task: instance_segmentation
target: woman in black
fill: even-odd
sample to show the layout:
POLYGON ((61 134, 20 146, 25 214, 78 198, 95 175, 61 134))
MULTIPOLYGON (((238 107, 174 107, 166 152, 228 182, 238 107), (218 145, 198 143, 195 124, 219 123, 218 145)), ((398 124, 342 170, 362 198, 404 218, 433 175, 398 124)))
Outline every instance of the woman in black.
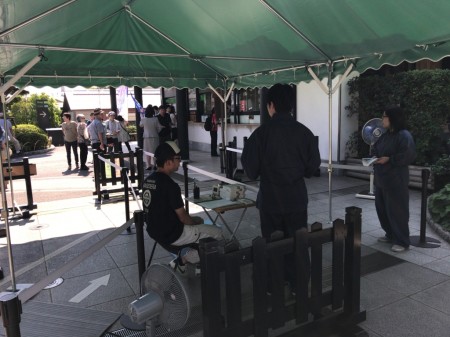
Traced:
POLYGON ((387 130, 373 146, 373 153, 378 159, 374 164, 375 204, 377 213, 382 228, 386 233, 384 237, 380 237, 377 241, 392 243, 391 251, 400 252, 408 248, 410 244, 409 235, 409 192, 408 188, 409 180, 409 171, 408 166, 415 160, 416 156, 415 145, 412 136, 406 129, 405 116, 403 110, 399 107, 387 108, 383 115, 383 127, 387 130))

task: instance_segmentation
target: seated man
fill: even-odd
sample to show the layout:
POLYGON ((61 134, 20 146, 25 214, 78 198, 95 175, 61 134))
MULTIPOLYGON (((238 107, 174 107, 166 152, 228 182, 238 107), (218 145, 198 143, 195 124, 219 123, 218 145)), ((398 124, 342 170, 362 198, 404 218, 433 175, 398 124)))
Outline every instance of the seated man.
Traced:
MULTIPOLYGON (((180 187, 175 181, 171 179, 170 174, 177 171, 181 162, 180 150, 174 141, 169 141, 159 145, 155 151, 155 155, 157 170, 145 179, 143 186, 143 204, 146 215, 147 231, 151 238, 163 246, 182 246, 198 243, 200 239, 210 237, 219 240, 223 238, 221 229, 211 225, 199 224, 201 219, 193 219, 185 210, 180 187)), ((187 262, 195 264, 200 261, 198 251, 193 248, 187 248, 182 250, 180 263, 183 264, 187 262)))

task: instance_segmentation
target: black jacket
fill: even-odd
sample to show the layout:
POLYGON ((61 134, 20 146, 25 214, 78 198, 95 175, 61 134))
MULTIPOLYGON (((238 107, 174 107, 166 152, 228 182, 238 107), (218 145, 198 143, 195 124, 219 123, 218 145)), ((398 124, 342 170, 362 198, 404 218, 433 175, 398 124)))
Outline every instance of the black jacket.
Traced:
POLYGON ((265 212, 273 214, 283 214, 303 211, 307 209, 308 198, 304 177, 311 177, 320 166, 321 161, 317 141, 312 132, 304 125, 296 121, 289 113, 275 113, 271 119, 255 130, 245 144, 241 159, 243 167, 250 179, 257 179, 260 175, 260 188, 257 199, 257 207, 265 212))

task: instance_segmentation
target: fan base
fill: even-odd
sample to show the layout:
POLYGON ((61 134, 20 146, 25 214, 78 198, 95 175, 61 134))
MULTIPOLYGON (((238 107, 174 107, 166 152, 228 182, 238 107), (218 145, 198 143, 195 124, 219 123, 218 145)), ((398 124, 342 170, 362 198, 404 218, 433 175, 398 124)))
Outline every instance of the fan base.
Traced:
POLYGON ((375 199, 375 195, 369 191, 362 191, 358 193, 355 196, 355 197, 360 198, 368 199, 373 200, 375 199))
POLYGON ((124 314, 122 314, 122 316, 120 318, 120 322, 123 327, 130 330, 137 331, 145 331, 146 329, 146 325, 145 323, 141 324, 134 323, 128 315, 124 314))

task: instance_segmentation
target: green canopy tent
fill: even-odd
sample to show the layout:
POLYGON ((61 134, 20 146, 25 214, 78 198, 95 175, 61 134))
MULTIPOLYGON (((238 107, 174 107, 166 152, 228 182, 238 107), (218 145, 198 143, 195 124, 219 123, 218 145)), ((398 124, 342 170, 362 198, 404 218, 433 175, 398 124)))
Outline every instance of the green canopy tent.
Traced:
MULTIPOLYGON (((332 92, 332 78, 338 75, 345 75, 352 69, 362 72, 370 68, 377 69, 386 64, 395 65, 405 61, 413 62, 423 59, 436 61, 450 54, 450 0, 378 0, 165 0, 38 0, 5 0, 0 3, 0 71, 7 83, 0 88, 0 94, 10 85, 24 86, 32 80, 34 86, 120 86, 199 88, 221 88, 225 96, 231 87, 239 88, 269 86, 278 82, 289 83, 316 80, 328 96, 330 117, 332 92), (319 79, 328 77, 328 84, 324 85, 319 79)), ((331 150, 329 157, 330 193, 331 193, 331 150)), ((329 118, 330 137, 328 141, 331 149, 331 118, 329 118)))

